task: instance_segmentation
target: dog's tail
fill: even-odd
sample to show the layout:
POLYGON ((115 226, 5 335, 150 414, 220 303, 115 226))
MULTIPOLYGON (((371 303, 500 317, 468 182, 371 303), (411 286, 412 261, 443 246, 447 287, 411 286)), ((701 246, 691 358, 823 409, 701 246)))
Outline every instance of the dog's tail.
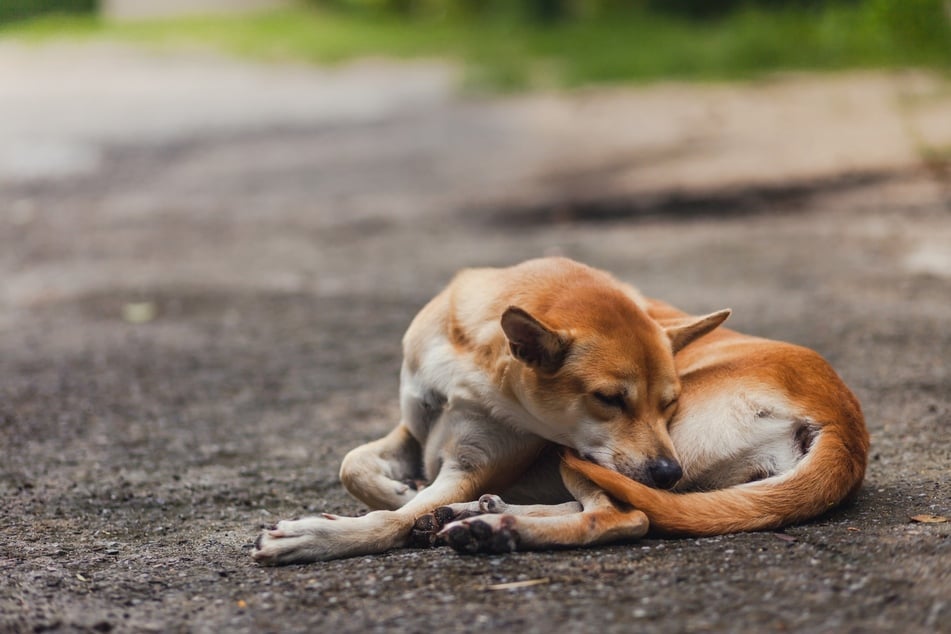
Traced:
POLYGON ((714 491, 678 493, 651 488, 599 465, 583 460, 571 451, 566 451, 564 459, 568 467, 579 472, 605 490, 612 496, 644 512, 649 517, 651 533, 675 536, 708 536, 739 532, 775 529, 819 516, 857 493, 863 479, 867 462, 868 438, 861 415, 858 419, 842 424, 822 425, 809 451, 790 472, 754 482, 714 491))

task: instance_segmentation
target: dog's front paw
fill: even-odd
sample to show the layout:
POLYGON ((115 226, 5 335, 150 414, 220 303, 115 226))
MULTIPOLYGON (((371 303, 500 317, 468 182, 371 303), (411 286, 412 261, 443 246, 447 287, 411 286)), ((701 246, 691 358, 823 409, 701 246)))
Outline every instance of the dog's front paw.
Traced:
POLYGON ((311 517, 294 520, 283 520, 273 527, 262 532, 255 541, 252 556, 256 561, 264 565, 281 565, 322 561, 360 554, 361 546, 358 541, 363 518, 348 518, 327 514, 317 517, 311 517))
POLYGON ((311 562, 320 558, 318 553, 313 552, 310 544, 312 537, 306 530, 306 525, 300 520, 284 520, 269 529, 262 532, 255 541, 252 556, 256 562, 266 565, 276 565, 311 562))
POLYGON ((437 536, 444 539, 453 549, 462 554, 493 553, 509 553, 517 550, 520 540, 519 534, 516 529, 517 521, 516 517, 509 515, 486 515, 466 520, 454 522, 448 525, 437 536))

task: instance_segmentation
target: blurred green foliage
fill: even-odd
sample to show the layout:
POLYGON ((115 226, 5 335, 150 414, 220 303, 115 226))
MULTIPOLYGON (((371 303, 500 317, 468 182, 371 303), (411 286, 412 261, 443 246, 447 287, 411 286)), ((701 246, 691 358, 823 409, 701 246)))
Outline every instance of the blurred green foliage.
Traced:
POLYGON ((32 18, 41 15, 53 13, 68 14, 90 13, 98 9, 98 0, 0 0, 0 24, 32 18))
POLYGON ((548 22, 631 16, 647 12, 705 20, 721 17, 744 10, 757 9, 786 12, 793 11, 816 13, 831 6, 876 5, 876 9, 906 22, 918 20, 918 16, 934 17, 942 12, 943 0, 307 0, 311 5, 354 11, 384 12, 404 16, 427 17, 453 17, 510 19, 514 18, 543 23, 548 22))
MULTIPOLYGON (((525 57, 541 62, 561 58, 560 65, 569 83, 666 74, 743 74, 767 69, 830 68, 870 65, 922 65, 951 66, 951 0, 308 0, 311 4, 361 14, 388 14, 419 24, 433 21, 466 22, 485 28, 506 24, 526 43, 503 46, 510 54, 523 47, 525 57), (647 47, 656 53, 653 60, 638 61, 649 55, 647 47)), ((515 84, 520 82, 517 62, 507 72, 495 64, 496 72, 508 73, 515 84)), ((500 60, 505 54, 485 53, 500 60)))
POLYGON ((905 48, 912 56, 916 50, 929 55, 934 55, 936 59, 951 63, 951 3, 947 0, 868 0, 869 14, 875 28, 891 40, 892 45, 905 48))
POLYGON ((22 22, 0 32, 20 38, 106 37, 162 46, 212 46, 259 59, 334 62, 369 56, 445 58, 461 62, 469 87, 497 90, 575 86, 595 83, 668 79, 720 79, 749 78, 780 71, 915 67, 951 70, 951 25, 944 0, 745 0, 525 0, 306 0, 306 4, 268 13, 225 17, 197 17, 116 24, 94 18, 51 18, 22 22))
POLYGON ((476 23, 482 29, 507 23, 519 36, 534 43, 524 46, 536 53, 534 57, 562 58, 557 49, 581 45, 577 57, 563 60, 570 78, 615 79, 643 74, 647 68, 637 69, 646 44, 656 50, 657 73, 700 72, 717 67, 740 74, 770 68, 777 69, 803 67, 833 68, 854 65, 926 65, 951 66, 951 0, 307 0, 310 4, 359 14, 387 14, 417 23, 440 21, 476 23), (686 39, 695 39, 679 54, 673 49, 686 39), (687 58, 698 53, 708 56, 706 62, 687 58))

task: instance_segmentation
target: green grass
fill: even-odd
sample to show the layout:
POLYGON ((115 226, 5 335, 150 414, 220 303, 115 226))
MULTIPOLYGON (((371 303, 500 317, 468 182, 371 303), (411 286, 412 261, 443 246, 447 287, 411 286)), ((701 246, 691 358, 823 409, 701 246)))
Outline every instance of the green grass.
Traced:
POLYGON ((447 58, 462 63, 469 85, 497 90, 571 86, 620 81, 648 81, 664 78, 707 80, 750 78, 778 71, 817 70, 914 66, 951 69, 951 27, 929 21, 926 35, 891 28, 892 16, 883 16, 874 2, 855 5, 833 5, 813 12, 747 10, 717 21, 698 22, 646 13, 543 26, 514 21, 407 19, 384 15, 341 13, 302 7, 252 16, 180 19, 114 24, 93 18, 49 17, 0 27, 0 37, 43 43, 54 39, 105 39, 135 42, 165 48, 210 47, 257 59, 334 63, 367 56, 406 58, 447 58))

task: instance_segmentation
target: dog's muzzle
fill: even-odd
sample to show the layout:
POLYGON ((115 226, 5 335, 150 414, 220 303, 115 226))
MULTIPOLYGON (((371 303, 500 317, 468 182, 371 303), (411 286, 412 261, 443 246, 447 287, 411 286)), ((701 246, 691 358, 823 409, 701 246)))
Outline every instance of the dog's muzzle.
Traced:
POLYGON ((662 489, 671 489, 682 479, 683 475, 682 467, 677 460, 665 457, 660 457, 644 462, 635 462, 623 455, 615 454, 613 461, 606 462, 593 454, 584 452, 579 455, 586 460, 618 472, 631 479, 650 487, 662 489))
POLYGON ((677 461, 667 458, 662 457, 652 460, 648 465, 647 474, 652 482, 648 483, 657 488, 664 489, 669 489, 676 485, 683 476, 683 471, 681 466, 677 461))
POLYGON ((612 469, 631 479, 650 487, 662 489, 671 489, 683 478, 683 471, 681 465, 675 459, 664 457, 655 458, 646 462, 640 461, 636 462, 619 457, 615 457, 614 465, 605 465, 596 459, 592 461, 612 469))

